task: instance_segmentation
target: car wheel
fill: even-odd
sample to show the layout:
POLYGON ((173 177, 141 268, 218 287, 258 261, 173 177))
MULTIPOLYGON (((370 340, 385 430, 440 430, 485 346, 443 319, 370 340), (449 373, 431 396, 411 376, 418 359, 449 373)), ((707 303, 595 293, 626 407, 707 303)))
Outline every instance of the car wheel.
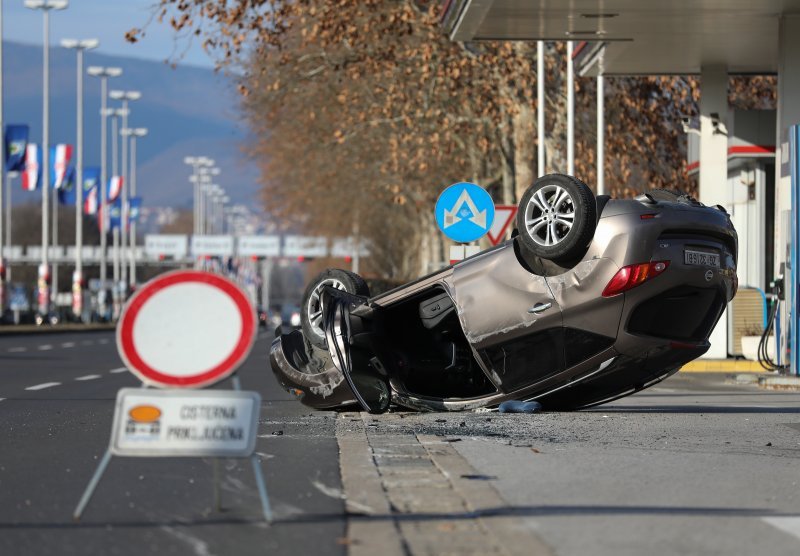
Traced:
POLYGON ((524 194, 519 204, 516 222, 522 244, 529 252, 542 258, 554 261, 565 261, 574 260, 582 256, 593 237, 596 225, 596 205, 593 193, 586 184, 571 176, 560 174, 550 174, 537 179, 524 194))
POLYGON ((361 296, 369 296, 369 289, 364 279, 354 273, 339 269, 327 269, 310 282, 305 291, 302 302, 301 315, 301 325, 304 336, 311 344, 321 348, 326 348, 326 343, 324 333, 322 329, 322 313, 320 305, 320 298, 325 286, 330 286, 348 293, 361 296))

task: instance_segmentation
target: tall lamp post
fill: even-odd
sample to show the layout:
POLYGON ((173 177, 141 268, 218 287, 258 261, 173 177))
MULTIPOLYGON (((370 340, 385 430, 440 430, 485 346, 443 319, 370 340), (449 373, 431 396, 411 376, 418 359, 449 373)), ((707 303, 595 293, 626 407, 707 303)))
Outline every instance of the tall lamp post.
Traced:
POLYGON ((119 77, 122 73, 122 69, 117 67, 90 66, 86 71, 90 76, 100 78, 101 82, 101 150, 100 155, 101 165, 100 188, 100 240, 101 244, 100 265, 100 276, 101 286, 105 292, 107 277, 107 244, 108 222, 107 191, 108 174, 107 157, 108 140, 107 135, 107 119, 109 112, 107 105, 107 90, 109 77, 119 77))
POLYGON ((193 234, 201 234, 200 223, 200 185, 201 181, 200 176, 201 172, 205 173, 206 169, 214 165, 214 160, 203 156, 188 156, 183 159, 185 164, 192 166, 192 175, 189 180, 193 185, 193 234))
MULTIPOLYGON (((6 249, 10 255, 11 245, 11 212, 12 190, 12 180, 18 176, 19 172, 6 172, 5 215, 5 241, 6 249)), ((5 270, 5 277, 6 283, 11 284, 11 268, 10 264, 7 264, 5 270)))
MULTIPOLYGON (((128 146, 127 135, 121 135, 122 142, 121 155, 122 179, 122 190, 120 194, 122 198, 122 208, 121 223, 120 246, 123 256, 126 249, 127 238, 126 231, 129 207, 128 198, 129 197, 128 190, 129 177, 128 172, 128 146)), ((138 91, 132 91, 112 90, 109 94, 110 98, 122 101, 122 126, 121 130, 128 129, 129 101, 135 101, 141 98, 141 93, 138 91)), ((120 267, 120 276, 124 289, 124 296, 127 297, 128 287, 127 266, 123 264, 120 267)))
MULTIPOLYGON (((3 230, 2 224, 0 224, 0 318, 4 314, 7 303, 7 273, 4 255, 3 230)), ((0 134, 4 134, 3 113, 3 72, 2 37, 3 26, 2 23, 2 0, 0 0, 0 134)), ((3 189, 5 168, 5 164, 0 164, 0 223, 3 219, 2 211, 3 197, 3 189)), ((10 182, 5 187, 10 187, 10 182)))
POLYGON ((42 10, 43 18, 43 122, 42 145, 42 247, 41 264, 39 268, 38 293, 38 308, 40 321, 49 314, 49 283, 50 279, 48 264, 48 213, 49 207, 48 198, 50 186, 49 151, 49 14, 51 10, 62 10, 68 7, 68 0, 24 0, 25 8, 42 10))
MULTIPOLYGON (((147 128, 127 128, 122 130, 123 136, 130 136, 131 143, 130 148, 131 167, 130 168, 130 197, 137 197, 137 138, 146 136, 148 132, 147 128)), ((131 286, 135 286, 137 282, 136 277, 136 256, 135 252, 136 246, 136 222, 131 220, 130 227, 130 238, 129 242, 130 248, 130 269, 129 274, 131 286)))
POLYGON ((77 54, 77 102, 76 113, 77 117, 76 128, 76 179, 75 246, 75 270, 73 274, 73 312, 76 317, 81 318, 83 310, 83 286, 82 257, 83 237, 82 233, 83 219, 83 119, 83 65, 84 51, 96 48, 99 44, 98 39, 86 39, 82 40, 70 39, 62 39, 61 46, 68 49, 75 49, 77 54))
MULTIPOLYGON (((120 255, 119 251, 120 241, 120 226, 112 228, 112 270, 113 286, 112 290, 113 308, 113 319, 118 318, 121 310, 119 295, 120 269, 120 255)), ((111 168, 112 176, 119 176, 118 166, 119 152, 118 144, 119 134, 119 120, 127 111, 120 108, 107 110, 107 115, 112 117, 111 130, 111 135, 112 139, 111 144, 111 168)), ((122 194, 122 192, 118 192, 118 199, 122 194)))
POLYGON ((201 184, 199 201, 200 223, 200 234, 208 234, 212 233, 209 224, 210 192, 213 187, 212 183, 213 177, 220 175, 220 169, 217 167, 212 167, 213 161, 201 170, 201 184))

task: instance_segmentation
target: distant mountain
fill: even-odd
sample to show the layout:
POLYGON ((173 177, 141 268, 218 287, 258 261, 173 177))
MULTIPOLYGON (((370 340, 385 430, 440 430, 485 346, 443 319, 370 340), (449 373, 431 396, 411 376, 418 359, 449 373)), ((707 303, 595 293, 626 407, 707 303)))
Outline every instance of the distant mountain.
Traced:
MULTIPOLYGON (((123 69, 122 77, 109 79, 109 89, 141 90, 142 99, 131 103, 130 127, 148 127, 148 136, 138 140, 138 189, 146 204, 152 206, 191 207, 192 190, 188 181, 190 169, 182 163, 185 155, 201 154, 213 157, 222 171, 217 182, 227 190, 233 201, 258 207, 257 165, 240 152, 246 138, 246 127, 238 120, 237 109, 238 96, 229 80, 210 69, 185 66, 172 67, 163 63, 132 58, 101 55, 90 51, 85 55, 85 65, 119 66, 123 69)), ((42 130, 42 48, 5 41, 3 45, 4 65, 5 123, 26 123, 30 125, 32 140, 40 143, 42 130)), ((50 143, 62 142, 74 144, 76 124, 76 53, 62 48, 51 48, 50 103, 50 143)), ((100 149, 100 80, 85 74, 84 83, 84 165, 99 165, 100 149)), ((109 106, 119 106, 118 102, 109 100, 109 106)))

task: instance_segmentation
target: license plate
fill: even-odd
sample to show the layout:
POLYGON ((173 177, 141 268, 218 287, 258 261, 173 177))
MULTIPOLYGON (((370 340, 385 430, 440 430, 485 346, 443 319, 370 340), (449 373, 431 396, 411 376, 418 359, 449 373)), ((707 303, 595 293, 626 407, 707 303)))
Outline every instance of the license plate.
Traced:
POLYGON ((702 266, 720 267, 720 257, 718 254, 712 253, 689 250, 684 250, 685 260, 685 264, 689 265, 702 266))

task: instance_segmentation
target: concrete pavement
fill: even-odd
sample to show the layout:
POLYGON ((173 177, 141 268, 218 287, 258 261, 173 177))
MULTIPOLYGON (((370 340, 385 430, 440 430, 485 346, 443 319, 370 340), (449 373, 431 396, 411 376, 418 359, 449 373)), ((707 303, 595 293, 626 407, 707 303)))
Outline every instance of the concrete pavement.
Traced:
MULTIPOLYGON (((445 414, 400 413, 365 417, 367 443, 358 448, 369 452, 393 512, 397 532, 412 554, 468 553, 585 555, 656 554, 797 554, 800 543, 800 394, 767 392, 752 385, 725 384, 723 375, 679 375, 645 392, 590 411, 523 415, 489 413, 445 414), (384 464, 386 451, 412 469, 429 468, 424 452, 432 446, 459 454, 436 463, 437 472, 422 473, 401 496, 392 491, 393 469, 384 464), (477 485, 494 493, 485 497, 502 501, 492 506, 472 506, 456 487, 457 483, 477 485), (465 530, 463 535, 446 533, 465 530), (504 547, 496 539, 508 541, 504 547)), ((344 414, 338 430, 343 473, 346 477, 353 448, 341 427, 352 431, 360 425, 344 414)), ((357 547, 366 527, 355 528, 351 519, 349 538, 357 547)), ((345 496, 351 495, 345 479, 345 496)))

